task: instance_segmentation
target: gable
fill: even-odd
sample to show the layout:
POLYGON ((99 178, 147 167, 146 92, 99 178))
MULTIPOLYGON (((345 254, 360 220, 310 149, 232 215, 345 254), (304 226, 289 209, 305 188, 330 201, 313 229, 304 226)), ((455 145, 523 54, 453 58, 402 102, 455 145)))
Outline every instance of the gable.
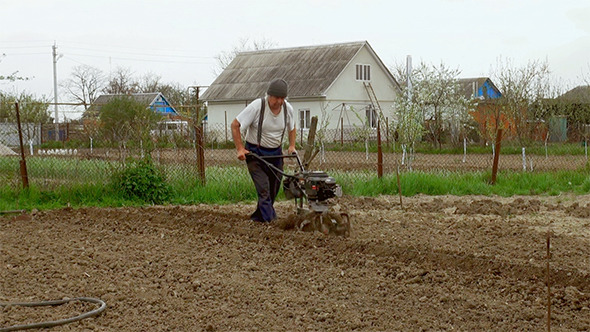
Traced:
POLYGON ((165 97, 160 93, 155 99, 151 102, 149 107, 153 110, 159 113, 161 113, 165 115, 177 115, 177 114, 176 110, 172 107, 165 97))
POLYGON ((473 78, 459 79, 459 82, 464 85, 465 97, 468 98, 493 99, 500 98, 502 95, 498 88, 497 88, 489 78, 485 77, 481 77, 477 78, 473 78))
MULTIPOLYGON (((349 43, 258 51, 239 53, 234 59, 205 92, 201 99, 209 101, 235 101, 252 100, 265 94, 269 82, 276 78, 283 78, 289 83, 289 98, 322 97, 352 60, 363 48, 368 48, 375 58, 376 56, 366 41, 349 43)), ((383 63, 377 58, 378 63, 383 63)), ((394 82, 393 76, 389 74, 394 82)), ((389 73, 383 64, 384 69, 389 73)))

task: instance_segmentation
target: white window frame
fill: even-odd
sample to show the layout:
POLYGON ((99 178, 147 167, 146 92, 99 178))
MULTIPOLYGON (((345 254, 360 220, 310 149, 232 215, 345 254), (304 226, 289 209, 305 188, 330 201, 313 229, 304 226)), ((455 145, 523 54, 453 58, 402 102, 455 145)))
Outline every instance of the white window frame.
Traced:
POLYGON ((298 116, 298 121, 300 130, 301 129, 308 129, 310 128, 311 120, 311 116, 309 107, 304 109, 299 109, 298 116))
POLYGON ((371 79, 371 65, 369 64, 356 64, 356 80, 359 81, 370 81, 371 79))

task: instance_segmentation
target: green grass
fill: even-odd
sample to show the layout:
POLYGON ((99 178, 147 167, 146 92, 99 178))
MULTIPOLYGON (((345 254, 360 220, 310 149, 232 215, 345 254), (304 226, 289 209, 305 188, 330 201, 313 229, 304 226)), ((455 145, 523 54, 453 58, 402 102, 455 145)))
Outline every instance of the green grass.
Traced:
MULTIPOLYGON (((417 194, 436 195, 450 194, 459 196, 472 194, 510 196, 515 195, 556 195, 563 193, 586 194, 590 193, 590 170, 585 170, 544 173, 512 172, 499 172, 496 185, 489 185, 491 174, 487 172, 456 173, 452 172, 408 172, 400 174, 400 182, 403 196, 412 196, 417 194)), ((0 185, 0 211, 23 209, 30 210, 35 209, 39 210, 61 208, 69 205, 75 208, 92 206, 103 207, 142 206, 149 203, 124 198, 120 193, 112 190, 108 182, 76 183, 41 190, 34 182, 27 191, 10 184, 0 185)), ((167 181, 172 188, 172 197, 168 204, 183 205, 204 203, 211 204, 224 204, 244 201, 253 203, 256 199, 256 194, 246 167, 208 167, 206 174, 206 185, 201 184, 195 172, 189 172, 176 166, 166 166, 167 181)), ((372 172, 354 172, 330 171, 329 173, 342 185, 344 194, 357 196, 398 195, 396 174, 389 174, 380 179, 372 172)), ((281 193, 279 199, 284 199, 281 193)))
MULTIPOLYGON (((490 172, 455 173, 451 172, 412 172, 400 174, 400 183, 403 196, 412 196, 417 194, 438 195, 498 195, 502 196, 525 195, 557 195, 561 193, 570 192, 576 194, 586 194, 590 192, 590 173, 586 171, 562 171, 560 172, 526 173, 520 172, 500 172, 497 177, 497 182, 494 186, 489 183, 491 178, 490 172)), ((344 192, 353 196, 371 196, 393 194, 398 194, 397 179, 395 175, 387 175, 380 179, 370 174, 352 177, 346 174, 333 173, 338 182, 342 183, 344 192)))

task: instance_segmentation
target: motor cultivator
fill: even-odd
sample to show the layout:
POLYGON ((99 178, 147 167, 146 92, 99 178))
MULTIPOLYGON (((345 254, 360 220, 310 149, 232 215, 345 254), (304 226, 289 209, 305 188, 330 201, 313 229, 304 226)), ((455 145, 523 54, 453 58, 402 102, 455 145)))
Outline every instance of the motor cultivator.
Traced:
POLYGON ((308 231, 319 231, 325 234, 332 234, 336 235, 349 236, 351 228, 350 223, 350 218, 348 214, 338 210, 338 208, 331 199, 342 196, 342 191, 341 186, 336 183, 335 179, 322 171, 306 171, 298 155, 261 156, 251 153, 249 154, 262 161, 271 169, 275 172, 281 174, 286 178, 283 181, 283 190, 287 199, 294 199, 296 208, 296 215, 289 218, 282 226, 285 229, 295 228, 299 230, 308 231), (287 174, 265 160, 272 158, 292 158, 296 159, 299 170, 292 174, 287 174), (304 207, 304 201, 308 202, 304 207))

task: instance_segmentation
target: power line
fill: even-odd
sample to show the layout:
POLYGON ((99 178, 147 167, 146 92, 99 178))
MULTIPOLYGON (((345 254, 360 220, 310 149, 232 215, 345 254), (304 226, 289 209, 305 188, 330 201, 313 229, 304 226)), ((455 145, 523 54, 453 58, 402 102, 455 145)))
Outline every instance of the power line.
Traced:
POLYGON ((202 61, 186 61, 168 60, 146 59, 123 57, 112 56, 102 55, 80 54, 76 53, 68 53, 68 55, 72 55, 86 57, 103 58, 108 59, 123 60, 134 61, 149 62, 170 63, 174 63, 197 64, 210 64, 213 62, 211 61, 206 62, 202 61))
POLYGON ((20 55, 18 56, 25 55, 45 55, 49 54, 46 52, 42 52, 44 53, 38 52, 40 53, 3 53, 7 56, 20 55))
MULTIPOLYGON (((99 57, 123 60, 141 61, 148 62, 181 63, 208 64, 212 62, 194 61, 166 60, 153 60, 142 58, 119 56, 120 55, 135 55, 143 57, 193 59, 208 59, 212 60, 216 57, 210 56, 202 56, 186 55, 186 53, 191 53, 195 50, 185 50, 173 49, 184 54, 157 53, 163 51, 169 51, 169 49, 147 49, 106 45, 102 48, 69 46, 72 44, 75 45, 77 44, 82 45, 101 46, 96 44, 88 44, 76 42, 63 42, 59 44, 63 54, 64 52, 72 55, 92 57, 99 57), (68 49, 87 51, 92 52, 91 54, 69 53, 68 49), (127 50, 140 51, 138 52, 130 52, 127 50)), ((50 44, 35 46, 31 45, 21 46, 11 46, 1 45, 0 49, 31 49, 48 48, 52 46, 50 44)), ((6 55, 40 55, 48 53, 32 52, 24 53, 6 53, 6 55)), ((16 43, 25 43, 23 42, 13 42, 16 43)))
POLYGON ((50 47, 50 45, 45 45, 41 46, 1 46, 0 48, 3 49, 28 49, 45 48, 50 47))
MULTIPOLYGON (((97 50, 93 47, 101 47, 100 51, 101 51, 106 48, 123 49, 137 51, 145 52, 146 51, 150 51, 150 52, 154 50, 153 48, 141 48, 125 46, 117 46, 101 44, 91 43, 77 42, 65 41, 61 41, 66 43, 65 45, 71 44, 86 45, 90 46, 95 50, 97 50)), ((175 48, 174 50, 182 53, 191 53, 196 52, 193 50, 179 49, 175 48)), ((72 46, 67 46, 70 47, 72 46)), ((207 58, 209 57, 204 57, 207 58)))
POLYGON ((74 49, 86 51, 94 51, 104 53, 116 53, 121 54, 136 55, 152 57, 171 57, 184 58, 207 59, 211 59, 214 57, 206 56, 195 56, 185 55, 163 54, 154 54, 146 53, 124 52, 111 52, 103 50, 85 48, 73 47, 64 47, 70 49, 74 49))

